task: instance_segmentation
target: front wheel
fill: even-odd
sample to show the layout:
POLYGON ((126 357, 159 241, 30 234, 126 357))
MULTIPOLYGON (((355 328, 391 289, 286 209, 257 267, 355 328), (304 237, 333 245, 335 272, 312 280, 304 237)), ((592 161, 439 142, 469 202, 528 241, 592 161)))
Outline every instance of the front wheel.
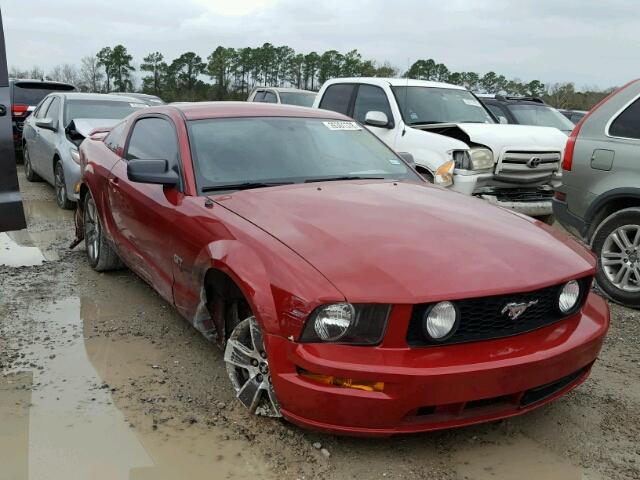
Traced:
POLYGON ((28 150, 26 145, 25 145, 22 152, 23 158, 25 175, 28 181, 33 182, 37 182, 41 181, 40 176, 34 172, 28 150))
POLYGON ((92 268, 99 272, 117 269, 122 267, 122 263, 118 256, 109 244, 103 232, 95 203, 90 193, 86 195, 83 214, 84 232, 84 237, 88 261, 92 268))
POLYGON ((630 208, 619 211, 607 218, 598 228, 593 239, 592 246, 598 258, 598 267, 596 278, 598 285, 607 296, 616 302, 632 308, 640 308, 640 208, 630 208))
POLYGON ((227 371, 237 396, 241 403, 253 414, 271 417, 281 417, 280 408, 272 385, 271 374, 260 328, 255 317, 251 316, 238 323, 231 333, 226 345, 224 359, 226 363, 227 371))
POLYGON ((59 207, 63 209, 70 210, 75 206, 75 202, 69 201, 67 193, 67 189, 65 181, 64 169, 61 161, 57 161, 55 167, 54 174, 54 187, 56 195, 56 201, 59 207))

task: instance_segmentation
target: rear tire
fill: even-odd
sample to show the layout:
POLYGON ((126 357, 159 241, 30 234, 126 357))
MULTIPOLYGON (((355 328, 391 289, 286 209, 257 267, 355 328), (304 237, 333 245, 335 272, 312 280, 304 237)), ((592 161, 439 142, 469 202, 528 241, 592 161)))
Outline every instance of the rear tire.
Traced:
POLYGON ((95 203, 90 193, 87 193, 85 200, 83 215, 84 231, 84 237, 88 261, 92 268, 99 272, 118 269, 123 267, 123 263, 110 245, 104 234, 95 203))
POLYGON ((39 182, 42 180, 40 176, 34 172, 26 145, 24 145, 22 152, 23 158, 25 175, 28 181, 33 182, 39 182))
POLYGON ((592 241, 592 248, 597 255, 598 265, 596 276, 597 285, 608 298, 622 305, 633 308, 640 308, 640 208, 629 208, 618 211, 607 218, 598 226, 592 241))
POLYGON ((62 163, 59 159, 56 163, 54 171, 54 186, 56 197, 56 201, 59 207, 66 210, 72 210, 75 206, 75 202, 69 201, 67 194, 67 189, 65 181, 64 170, 62 163))

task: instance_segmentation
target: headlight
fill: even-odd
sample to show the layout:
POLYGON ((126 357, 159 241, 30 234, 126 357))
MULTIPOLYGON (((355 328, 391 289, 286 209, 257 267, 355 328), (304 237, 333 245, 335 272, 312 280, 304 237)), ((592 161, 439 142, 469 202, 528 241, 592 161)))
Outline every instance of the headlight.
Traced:
POLYGON ((442 341, 451 336, 455 331, 457 327, 459 314, 457 308, 451 302, 445 301, 434 305, 425 312, 423 319, 423 330, 426 337, 436 341, 442 341))
POLYGON ((70 154, 72 159, 75 163, 80 164, 80 155, 78 149, 74 148, 71 148, 70 150, 70 154))
POLYGON ((443 186, 449 186, 453 184, 453 171, 455 167, 454 161, 448 161, 443 164, 437 168, 434 177, 434 183, 443 186))
POLYGON ((335 303, 321 306, 315 309, 310 315, 300 338, 300 342, 326 342, 371 345, 379 343, 383 337, 390 310, 390 305, 335 303))
POLYGON ((580 284, 576 280, 572 280, 565 284, 562 289, 558 298, 558 302, 560 311, 564 314, 568 314, 574 310, 578 303, 580 298, 580 284))
POLYGON ((456 168, 466 170, 484 170, 492 168, 494 164, 494 160, 493 153, 488 148, 472 148, 467 151, 457 151, 453 152, 453 156, 456 168))

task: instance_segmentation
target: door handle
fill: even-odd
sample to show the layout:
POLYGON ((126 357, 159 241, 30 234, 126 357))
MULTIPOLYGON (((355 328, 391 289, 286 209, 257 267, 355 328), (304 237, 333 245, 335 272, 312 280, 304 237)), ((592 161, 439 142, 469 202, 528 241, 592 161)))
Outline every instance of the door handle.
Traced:
POLYGON ((119 183, 119 178, 117 177, 110 177, 109 180, 110 183, 116 185, 119 183))

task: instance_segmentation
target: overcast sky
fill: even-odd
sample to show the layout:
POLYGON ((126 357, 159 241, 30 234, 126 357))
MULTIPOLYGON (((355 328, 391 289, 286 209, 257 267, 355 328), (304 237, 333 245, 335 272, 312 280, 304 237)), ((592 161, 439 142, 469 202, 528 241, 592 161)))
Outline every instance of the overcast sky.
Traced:
POLYGON ((619 85, 640 75, 640 14, 638 1, 558 0, 513 1, 503 0, 311 0, 111 0, 107 2, 80 0, 1 0, 9 64, 27 69, 36 64, 47 69, 58 63, 74 63, 108 45, 124 44, 133 55, 136 66, 148 52, 160 51, 170 60, 187 51, 193 51, 205 58, 218 44, 230 47, 258 46, 265 42, 290 46, 299 52, 358 49, 364 57, 380 62, 389 61, 404 71, 409 63, 421 58, 432 58, 456 71, 495 72, 525 80, 539 79, 545 82, 574 81, 579 88, 586 85, 604 87, 619 85))

